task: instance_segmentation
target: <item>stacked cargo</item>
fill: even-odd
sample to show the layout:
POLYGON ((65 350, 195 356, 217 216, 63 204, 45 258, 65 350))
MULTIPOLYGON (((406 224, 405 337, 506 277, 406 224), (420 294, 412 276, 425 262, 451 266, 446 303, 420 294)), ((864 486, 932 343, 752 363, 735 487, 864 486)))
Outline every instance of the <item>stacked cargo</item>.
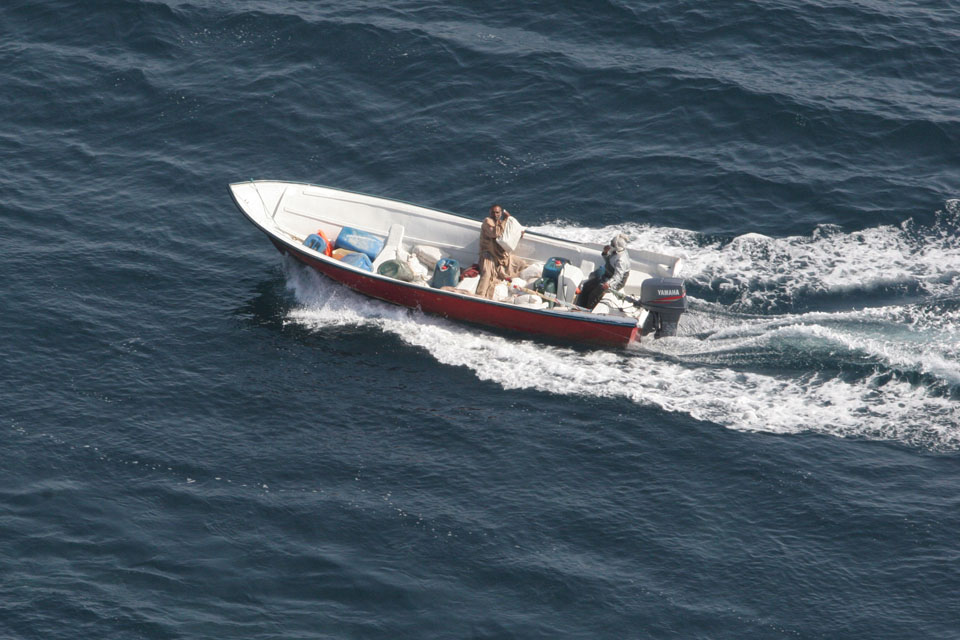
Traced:
MULTIPOLYGON (((452 290, 468 295, 474 295, 480 278, 477 264, 463 270, 456 259, 445 255, 439 248, 426 245, 413 245, 409 251, 399 245, 399 236, 389 254, 390 258, 382 257, 376 269, 378 274, 404 282, 440 289, 452 290)), ((553 257, 542 263, 533 263, 526 266, 518 277, 498 283, 493 294, 493 301, 510 303, 530 308, 552 308, 557 304, 572 303, 583 276, 581 270, 573 266, 567 258, 553 257)), ((384 240, 373 234, 350 227, 343 227, 332 244, 321 229, 304 240, 304 245, 318 252, 360 269, 374 271, 373 264, 385 246, 384 240)))
POLYGON ((322 229, 310 235, 303 241, 304 245, 320 253, 341 261, 352 266, 372 272, 372 262, 383 247, 383 241, 375 235, 349 227, 343 227, 340 231, 335 242, 331 243, 322 229))

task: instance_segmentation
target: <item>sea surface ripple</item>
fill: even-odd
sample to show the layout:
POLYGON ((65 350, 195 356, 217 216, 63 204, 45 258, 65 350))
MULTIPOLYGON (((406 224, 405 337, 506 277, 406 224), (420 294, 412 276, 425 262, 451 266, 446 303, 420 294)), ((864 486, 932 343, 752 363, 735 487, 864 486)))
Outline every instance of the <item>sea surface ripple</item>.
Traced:
POLYGON ((535 2, 305 2, 301 0, 8 0, 0 6, 0 274, 0 384, 0 638, 38 638, 959 638, 960 488, 960 114, 956 56, 960 8, 954 3, 767 0, 733 3, 599 1, 582 5, 535 2), (618 351, 566 347, 460 325, 363 298, 282 257, 233 207, 225 185, 250 178, 303 181, 370 193, 478 217, 496 200, 536 231, 594 243, 626 231, 632 247, 680 255, 692 304, 677 337, 618 351))

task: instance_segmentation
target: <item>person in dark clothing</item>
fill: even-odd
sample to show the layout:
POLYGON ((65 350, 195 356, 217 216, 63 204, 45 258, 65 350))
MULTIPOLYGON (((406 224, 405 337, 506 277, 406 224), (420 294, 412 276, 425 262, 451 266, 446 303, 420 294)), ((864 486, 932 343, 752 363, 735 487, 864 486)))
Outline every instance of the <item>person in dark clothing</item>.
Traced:
POLYGON ((590 309, 594 309, 608 290, 617 291, 625 285, 630 269, 630 259, 626 249, 628 238, 622 234, 617 234, 603 250, 602 254, 605 263, 603 269, 598 269, 581 285, 580 290, 575 302, 579 306, 590 309))

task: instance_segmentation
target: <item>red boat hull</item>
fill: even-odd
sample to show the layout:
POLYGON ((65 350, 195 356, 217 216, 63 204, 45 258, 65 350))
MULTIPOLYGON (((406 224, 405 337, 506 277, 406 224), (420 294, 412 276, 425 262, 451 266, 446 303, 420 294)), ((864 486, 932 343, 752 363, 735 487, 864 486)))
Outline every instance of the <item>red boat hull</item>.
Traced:
POLYGON ((271 237, 274 244, 282 253, 290 255, 324 275, 362 294, 394 304, 461 321, 540 336, 548 337, 567 342, 615 346, 625 346, 639 337, 637 322, 583 313, 560 314, 506 304, 435 289, 431 289, 355 270, 331 260, 321 260, 299 249, 271 237))

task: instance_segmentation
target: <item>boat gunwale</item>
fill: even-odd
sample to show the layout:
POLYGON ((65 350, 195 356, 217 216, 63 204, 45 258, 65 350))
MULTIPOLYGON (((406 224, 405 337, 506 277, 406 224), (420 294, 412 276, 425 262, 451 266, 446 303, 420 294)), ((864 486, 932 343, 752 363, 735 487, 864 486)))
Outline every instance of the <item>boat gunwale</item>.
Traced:
MULTIPOLYGON (((268 180, 261 179, 257 180, 250 180, 229 183, 228 188, 237 185, 243 185, 261 183, 270 183, 286 185, 299 185, 309 187, 315 187, 391 202, 402 204, 450 216, 471 222, 479 228, 481 222, 462 214, 426 206, 402 200, 380 196, 358 191, 354 191, 325 185, 300 181, 268 180)), ((531 235, 546 239, 568 244, 578 247, 593 249, 602 245, 595 243, 584 243, 525 229, 526 235, 531 235)), ((239 208, 239 203, 233 199, 239 208)), ((231 197, 234 192, 230 189, 231 197)))

